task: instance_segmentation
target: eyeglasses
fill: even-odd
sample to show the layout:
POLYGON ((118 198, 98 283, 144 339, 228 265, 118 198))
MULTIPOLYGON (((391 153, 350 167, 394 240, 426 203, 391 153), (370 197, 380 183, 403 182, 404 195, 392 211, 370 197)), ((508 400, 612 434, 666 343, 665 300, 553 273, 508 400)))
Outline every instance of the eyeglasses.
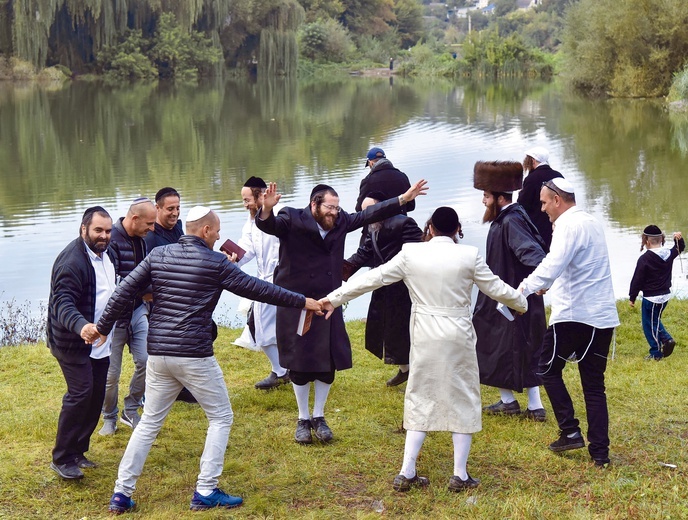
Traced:
POLYGON ((322 206, 331 211, 335 211, 337 213, 341 212, 342 208, 338 206, 334 206, 329 204, 321 203, 321 207, 322 206))
POLYGON ((554 192, 557 196, 561 197, 561 193, 556 189, 549 184, 550 181, 546 181, 542 183, 542 187, 545 187, 549 189, 554 192))

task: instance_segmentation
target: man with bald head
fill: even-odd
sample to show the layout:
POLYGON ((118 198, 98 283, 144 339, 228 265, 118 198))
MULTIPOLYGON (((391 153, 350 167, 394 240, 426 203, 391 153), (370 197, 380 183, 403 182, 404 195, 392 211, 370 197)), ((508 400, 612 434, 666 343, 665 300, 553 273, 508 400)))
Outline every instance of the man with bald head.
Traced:
MULTIPOLYGON (((119 421, 134 429, 140 420, 138 410, 142 405, 145 388, 145 376, 147 355, 148 311, 141 294, 136 294, 130 301, 126 310, 114 329, 110 362, 107 378, 105 397, 102 410, 103 424, 99 434, 104 436, 114 434, 117 429, 118 409, 118 392, 124 346, 128 345, 133 358, 135 369, 130 382, 128 395, 124 399, 124 407, 119 421)), ((144 239, 153 229, 156 218, 156 208, 150 199, 143 197, 133 200, 126 215, 114 223, 110 245, 118 279, 124 279, 143 259, 147 253, 147 247, 144 239)))
POLYGON ((314 300, 245 274, 224 254, 212 250, 220 235, 220 218, 207 207, 197 206, 190 210, 186 219, 186 232, 177 243, 155 248, 118 286, 97 325, 100 334, 107 334, 135 295, 151 286, 155 304, 151 311, 149 324, 146 403, 141 421, 132 434, 121 462, 109 510, 118 514, 134 509, 134 502, 131 498, 148 454, 181 388, 188 387, 209 419, 205 447, 201 457, 200 472, 190 507, 193 511, 216 507, 233 508, 244 502, 240 497, 228 495, 218 488, 218 480, 222 472, 225 452, 233 419, 233 414, 222 371, 214 356, 213 343, 218 331, 211 317, 224 289, 241 296, 266 303, 320 312, 320 304, 314 300))
POLYGON ((551 310, 548 327, 543 340, 539 371, 560 429, 560 437, 548 446, 551 451, 560 452, 584 447, 585 443, 570 395, 563 380, 562 373, 567 362, 574 362, 579 370, 588 423, 589 453, 596 466, 605 467, 609 462, 609 422, 604 375, 614 329, 619 323, 611 277, 608 251, 601 223, 576 206, 574 186, 562 177, 544 182, 540 190, 541 208, 555 227, 550 251, 530 275, 521 282, 519 288, 526 297, 534 293, 541 294, 548 290, 551 297, 551 310))

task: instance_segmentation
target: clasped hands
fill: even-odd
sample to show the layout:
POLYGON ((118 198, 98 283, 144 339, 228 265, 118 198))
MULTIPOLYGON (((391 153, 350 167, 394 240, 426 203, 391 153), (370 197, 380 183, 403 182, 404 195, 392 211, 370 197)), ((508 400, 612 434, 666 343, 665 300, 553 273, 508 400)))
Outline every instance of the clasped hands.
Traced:
POLYGON ((81 338, 85 341, 85 343, 97 346, 102 344, 107 340, 107 336, 101 334, 98 330, 95 324, 91 323, 87 323, 82 329, 80 333, 81 338))
POLYGON ((311 298, 306 298, 306 303, 304 307, 306 309, 314 312, 320 316, 325 315, 325 319, 329 319, 334 310, 334 308, 327 298, 321 298, 320 300, 316 300, 311 298))

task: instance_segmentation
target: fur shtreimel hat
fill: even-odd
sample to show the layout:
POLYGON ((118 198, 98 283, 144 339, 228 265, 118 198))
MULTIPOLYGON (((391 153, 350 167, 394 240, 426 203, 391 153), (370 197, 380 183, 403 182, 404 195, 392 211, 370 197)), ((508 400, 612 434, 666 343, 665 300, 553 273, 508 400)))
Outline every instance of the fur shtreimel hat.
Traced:
POLYGON ((523 167, 520 162, 510 161, 477 161, 474 167, 474 188, 485 191, 494 192, 511 192, 521 189, 523 181, 523 167))

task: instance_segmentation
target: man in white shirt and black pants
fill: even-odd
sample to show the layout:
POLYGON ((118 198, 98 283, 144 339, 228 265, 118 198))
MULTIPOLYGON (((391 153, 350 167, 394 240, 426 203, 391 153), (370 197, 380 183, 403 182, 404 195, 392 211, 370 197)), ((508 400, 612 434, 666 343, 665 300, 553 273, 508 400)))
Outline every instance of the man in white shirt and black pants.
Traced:
POLYGON ((585 443, 575 413, 571 398, 562 378, 562 372, 567 360, 578 364, 587 412, 589 452, 596 466, 604 466, 609 463, 608 413, 604 378, 609 350, 615 327, 619 325, 611 278, 608 253, 602 225, 594 218, 577 207, 572 183, 562 178, 556 178, 543 183, 540 194, 542 208, 555 226, 550 251, 533 273, 521 283, 520 288, 525 296, 551 289, 551 314, 544 338, 539 370, 561 432, 558 440, 549 445, 549 449, 558 452, 585 447, 585 443))

